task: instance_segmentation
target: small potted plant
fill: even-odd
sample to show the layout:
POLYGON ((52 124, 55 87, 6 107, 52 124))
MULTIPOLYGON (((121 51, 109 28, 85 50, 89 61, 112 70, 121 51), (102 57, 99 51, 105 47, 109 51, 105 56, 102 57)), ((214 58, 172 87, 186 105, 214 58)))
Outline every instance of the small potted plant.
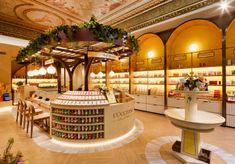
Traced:
POLYGON ((23 156, 21 152, 17 152, 17 153, 15 156, 14 154, 10 152, 14 142, 14 139, 12 138, 11 137, 8 141, 7 145, 4 151, 2 157, 0 153, 0 164, 23 164, 25 163, 23 159, 22 158, 23 156))

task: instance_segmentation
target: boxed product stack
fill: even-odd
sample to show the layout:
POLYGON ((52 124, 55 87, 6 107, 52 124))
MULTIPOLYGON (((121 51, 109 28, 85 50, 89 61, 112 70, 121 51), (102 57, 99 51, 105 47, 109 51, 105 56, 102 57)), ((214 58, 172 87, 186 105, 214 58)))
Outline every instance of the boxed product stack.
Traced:
POLYGON ((214 98, 220 98, 221 94, 220 95, 220 90, 214 90, 214 98))
POLYGON ((10 96, 11 90, 11 86, 0 82, 0 102, 3 101, 10 101, 11 100, 10 96))

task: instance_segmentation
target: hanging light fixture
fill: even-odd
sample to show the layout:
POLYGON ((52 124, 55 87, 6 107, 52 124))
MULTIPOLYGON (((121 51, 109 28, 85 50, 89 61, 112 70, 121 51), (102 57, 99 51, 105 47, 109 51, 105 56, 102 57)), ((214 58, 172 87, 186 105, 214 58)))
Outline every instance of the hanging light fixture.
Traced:
POLYGON ((33 75, 34 76, 38 76, 39 75, 39 71, 36 69, 35 69, 32 71, 33 75))
POLYGON ((95 78, 96 74, 93 72, 91 72, 90 75, 91 78, 95 78))
POLYGON ((50 65, 47 69, 47 73, 50 74, 55 74, 56 72, 56 68, 54 66, 50 65))
POLYGON ((42 60, 42 66, 39 70, 39 75, 46 75, 47 72, 43 65, 43 58, 42 60))
POLYGON ((115 72, 111 70, 109 73, 109 76, 112 77, 115 75, 115 72))
POLYGON ((39 70, 39 74, 42 75, 46 75, 47 72, 45 68, 43 67, 42 66, 39 70))
MULTIPOLYGON (((27 72, 27 76, 32 77, 33 75, 32 71, 31 70, 31 65, 32 64, 30 64, 29 65, 29 71, 27 72)), ((31 63, 31 58, 30 57, 30 62, 31 63)))
POLYGON ((102 66, 102 62, 99 64, 101 64, 100 68, 100 72, 97 74, 99 78, 102 78, 104 75, 102 71, 101 72, 102 66))
POLYGON ((27 72, 27 75, 30 77, 34 76, 33 75, 32 71, 31 70, 27 72))
POLYGON ((103 77, 103 73, 101 71, 98 73, 98 77, 101 78, 103 77))

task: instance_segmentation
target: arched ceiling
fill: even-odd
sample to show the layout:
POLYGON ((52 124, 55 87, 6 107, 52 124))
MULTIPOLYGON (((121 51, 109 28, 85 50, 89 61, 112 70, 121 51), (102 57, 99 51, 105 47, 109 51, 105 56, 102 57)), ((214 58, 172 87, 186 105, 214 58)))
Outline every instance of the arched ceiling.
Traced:
POLYGON ((40 30, 45 29, 64 24, 70 24, 83 22, 88 21, 92 14, 97 15, 95 16, 100 17, 121 6, 132 0, 1 0, 0 3, 1 8, 0 9, 1 19, 11 22, 19 24, 31 26, 40 30))
MULTIPOLYGON (((167 27, 161 28, 156 28, 155 25, 168 20, 172 20, 176 17, 180 17, 189 13, 194 13, 203 12, 198 9, 207 8, 206 11, 211 7, 218 8, 218 4, 221 0, 0 0, 0 34, 8 35, 28 39, 30 40, 43 31, 59 25, 66 24, 70 25, 76 23, 80 23, 89 20, 92 14, 96 16, 99 22, 117 27, 123 28, 128 31, 135 32, 143 31, 152 27, 151 32, 157 32, 172 28, 177 24, 177 22, 171 25, 165 23, 167 27)), ((204 12, 200 17, 206 18, 210 16, 215 16, 215 14, 210 15, 208 12, 204 12)), ((231 1, 231 6, 235 5, 235 1, 231 1)), ((187 21, 188 18, 183 20, 181 17, 182 21, 187 21)), ((191 17, 189 18, 197 18, 197 16, 191 17)), ((179 24, 178 18, 177 20, 179 24)))

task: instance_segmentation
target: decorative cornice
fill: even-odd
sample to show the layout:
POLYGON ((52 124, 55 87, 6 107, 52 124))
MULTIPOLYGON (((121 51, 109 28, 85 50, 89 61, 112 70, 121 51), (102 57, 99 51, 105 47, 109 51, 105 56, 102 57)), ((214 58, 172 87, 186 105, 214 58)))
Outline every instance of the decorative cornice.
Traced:
POLYGON ((126 21, 131 18, 134 17, 154 8, 160 7, 162 5, 170 2, 174 0, 151 0, 151 1, 140 4, 141 2, 139 1, 135 1, 131 3, 128 5, 123 5, 125 6, 121 8, 114 11, 113 11, 100 19, 98 20, 100 21, 107 24, 114 26, 117 24, 119 24, 122 22, 126 21), (131 10, 132 6, 138 6, 136 7, 132 9, 131 10))
POLYGON ((0 20, 0 34, 7 35, 7 36, 11 36, 24 39, 31 40, 35 38, 35 37, 41 33, 41 31, 35 30, 31 28, 28 28, 24 26, 19 26, 15 24, 8 23, 5 21, 0 20))
POLYGON ((133 31, 152 25, 169 19, 188 13, 196 10, 219 2, 220 0, 175 0, 160 7, 162 8, 155 8, 152 10, 137 16, 129 20, 124 22, 117 25, 115 26, 126 29, 128 31, 133 31))

